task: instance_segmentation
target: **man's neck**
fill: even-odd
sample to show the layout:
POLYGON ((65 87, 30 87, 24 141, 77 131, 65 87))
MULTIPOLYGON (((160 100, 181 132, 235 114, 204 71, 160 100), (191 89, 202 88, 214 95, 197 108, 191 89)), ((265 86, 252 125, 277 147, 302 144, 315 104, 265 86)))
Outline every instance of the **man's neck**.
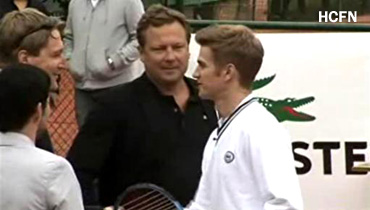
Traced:
POLYGON ((251 91, 243 89, 239 89, 241 90, 235 91, 225 92, 219 99, 215 100, 216 109, 218 110, 220 117, 224 119, 230 116, 231 114, 237 107, 242 101, 245 98, 251 93, 251 91))
POLYGON ((14 0, 14 4, 18 7, 19 10, 22 10, 26 8, 29 0, 14 0))
POLYGON ((17 132, 20 133, 28 137, 34 142, 35 142, 37 130, 37 125, 36 127, 33 125, 27 124, 29 125, 27 125, 17 132))
POLYGON ((165 83, 159 83, 153 80, 152 81, 154 84, 163 95, 169 96, 173 96, 177 104, 182 111, 184 111, 186 107, 187 102, 190 96, 190 92, 189 88, 184 79, 180 79, 182 80, 173 83, 169 83, 163 84, 165 83))
POLYGON ((174 83, 170 83, 166 84, 154 82, 155 85, 163 95, 170 95, 174 96, 178 94, 184 90, 187 86, 184 80, 182 80, 174 83))

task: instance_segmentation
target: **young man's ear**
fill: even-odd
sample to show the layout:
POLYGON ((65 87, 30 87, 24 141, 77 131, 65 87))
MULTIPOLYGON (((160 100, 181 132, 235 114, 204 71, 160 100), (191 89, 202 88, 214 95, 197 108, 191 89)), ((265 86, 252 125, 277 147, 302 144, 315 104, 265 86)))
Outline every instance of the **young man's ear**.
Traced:
POLYGON ((231 63, 230 63, 226 65, 224 69, 225 78, 228 80, 229 80, 237 76, 236 73, 237 75, 237 71, 235 65, 231 63))
POLYGON ((28 59, 29 55, 27 51, 25 50, 20 50, 17 55, 18 62, 21 63, 28 64, 28 59))

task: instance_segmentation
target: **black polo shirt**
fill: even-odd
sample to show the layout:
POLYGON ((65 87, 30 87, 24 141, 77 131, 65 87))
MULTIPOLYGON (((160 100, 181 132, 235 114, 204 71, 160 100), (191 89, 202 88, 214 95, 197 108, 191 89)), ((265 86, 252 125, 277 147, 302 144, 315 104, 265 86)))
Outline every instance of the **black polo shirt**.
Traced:
POLYGON ((88 204, 89 186, 94 178, 99 176, 101 205, 105 206, 113 204, 119 194, 130 185, 143 182, 156 184, 166 189, 185 206, 192 199, 195 194, 201 174, 201 164, 204 147, 211 132, 216 126, 216 117, 212 103, 200 99, 193 80, 185 78, 191 95, 187 103, 186 109, 182 112, 176 103, 173 96, 163 96, 145 74, 138 79, 130 83, 117 88, 109 94, 100 109, 91 115, 77 137, 69 153, 68 157, 76 172, 82 187, 85 200, 88 204))

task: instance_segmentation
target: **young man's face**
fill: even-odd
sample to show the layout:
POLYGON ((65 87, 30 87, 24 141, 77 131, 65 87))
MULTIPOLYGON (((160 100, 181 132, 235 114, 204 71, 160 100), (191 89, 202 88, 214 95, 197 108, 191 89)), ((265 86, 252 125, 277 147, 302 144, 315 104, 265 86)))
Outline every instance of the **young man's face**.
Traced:
POLYGON ((193 77, 197 79, 198 86, 199 90, 199 96, 205 99, 216 100, 221 93, 224 88, 224 84, 221 72, 221 69, 217 69, 211 48, 205 46, 201 46, 200 51, 197 62, 198 62, 198 65, 195 72, 194 71, 193 77))
POLYGON ((56 80, 57 77, 62 69, 66 68, 66 63, 65 59, 63 55, 63 49, 64 47, 61 35, 58 30, 57 31, 56 29, 52 31, 52 36, 49 37, 48 42, 46 46, 40 50, 40 52, 38 56, 29 55, 27 61, 28 64, 36 66, 46 71, 51 75, 52 85, 53 89, 58 87, 56 80))
POLYGON ((150 26, 145 33, 146 40, 145 45, 140 51, 141 55, 141 59, 145 65, 146 68, 146 72, 155 82, 165 84, 176 83, 182 79, 187 69, 189 57, 189 48, 185 29, 179 22, 173 22, 175 23, 166 24, 159 27, 154 27, 150 26))

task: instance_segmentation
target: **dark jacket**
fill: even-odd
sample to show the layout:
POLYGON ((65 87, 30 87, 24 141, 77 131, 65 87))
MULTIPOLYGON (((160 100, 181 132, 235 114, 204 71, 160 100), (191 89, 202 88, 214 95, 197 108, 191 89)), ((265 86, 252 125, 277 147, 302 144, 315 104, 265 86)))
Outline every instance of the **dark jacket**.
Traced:
POLYGON ((90 116, 77 137, 68 155, 68 160, 72 163, 82 188, 85 204, 91 204, 89 198, 92 183, 95 178, 99 178, 100 204, 104 206, 112 205, 119 194, 123 192, 130 185, 143 182, 156 184, 166 189, 185 206, 193 197, 197 188, 201 173, 201 163, 204 147, 212 130, 216 127, 216 116, 212 104, 208 101, 199 100, 193 80, 185 79, 192 92, 185 112, 181 112, 172 96, 163 96, 147 77, 143 75, 139 79, 115 89, 106 99, 100 111, 98 110, 90 116))
MULTIPOLYGON (((15 10, 18 10, 18 7, 15 5, 13 0, 1 0, 0 3, 0 19, 2 19, 2 18, 5 14, 15 10)), ((27 8, 34 8, 38 10, 47 15, 51 15, 49 13, 43 4, 43 3, 38 0, 28 0, 27 8)))

